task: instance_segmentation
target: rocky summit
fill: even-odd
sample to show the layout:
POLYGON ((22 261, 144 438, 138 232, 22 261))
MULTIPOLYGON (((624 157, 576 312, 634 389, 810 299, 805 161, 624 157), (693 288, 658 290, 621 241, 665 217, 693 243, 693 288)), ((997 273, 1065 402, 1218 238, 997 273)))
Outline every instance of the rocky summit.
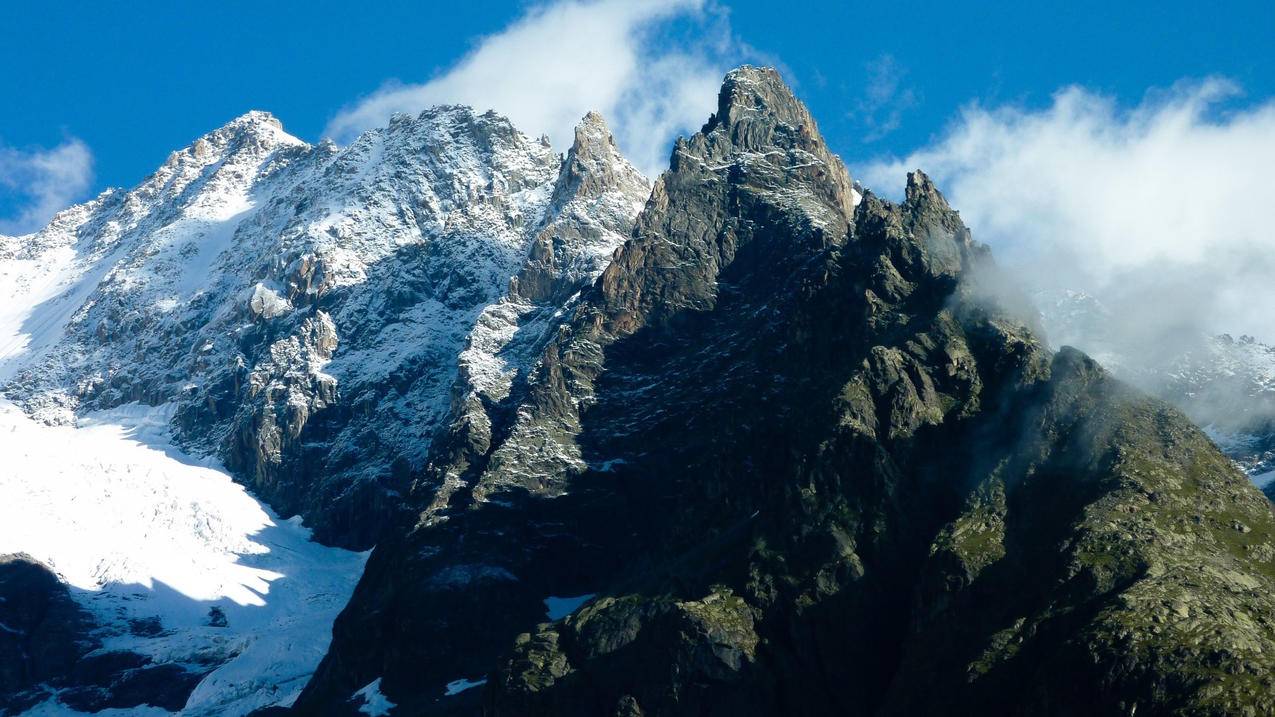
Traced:
MULTIPOLYGON (((1258 715, 1275 713, 1275 520, 1269 500, 1184 412, 1123 382, 1075 348, 1050 349, 1034 312, 924 172, 911 172, 902 202, 890 202, 854 182, 804 106, 773 69, 743 67, 726 75, 715 112, 696 135, 678 140, 653 187, 621 156, 601 116, 586 115, 564 157, 495 116, 450 106, 402 117, 344 147, 301 144, 265 114, 249 114, 182 151, 142 186, 62 213, 46 231, 0 242, 0 263, 50 258, 23 281, 38 288, 63 261, 68 288, 45 301, 25 354, 0 354, 4 394, 30 414, 61 424, 132 402, 170 405, 173 439, 194 455, 212 456, 282 517, 298 515, 327 543, 373 551, 313 675, 289 697, 255 699, 260 712, 312 715, 1258 715)), ((0 687, 25 695, 87 659, 86 619, 47 571, 15 563, 5 569, 41 586, 0 634, 0 687), (38 654, 5 635, 53 635, 38 654)), ((119 705, 119 691, 92 694, 119 705)))

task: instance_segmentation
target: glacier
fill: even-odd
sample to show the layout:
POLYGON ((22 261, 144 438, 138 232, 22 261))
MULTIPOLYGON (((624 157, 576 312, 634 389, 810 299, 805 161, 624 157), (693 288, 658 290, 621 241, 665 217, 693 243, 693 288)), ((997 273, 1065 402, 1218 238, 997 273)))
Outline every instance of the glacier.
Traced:
MULTIPOLYGON (((130 190, 113 189, 56 215, 44 230, 0 240, 0 528, 0 554, 23 554, 48 567, 94 619, 95 655, 127 653, 203 675, 181 711, 185 714, 245 714, 259 707, 291 704, 328 648, 333 619, 349 599, 380 526, 388 523, 437 433, 464 430, 480 440, 493 412, 628 235, 652 185, 621 156, 602 117, 587 114, 565 156, 515 130, 503 116, 443 105, 370 131, 345 147, 300 141, 267 112, 250 112, 172 153, 157 171, 130 190)), ((31 714, 67 713, 55 690, 31 714)), ((440 501, 455 486, 439 486, 440 501)))
MULTIPOLYGON (((12 404, 0 402, 0 496, 0 553, 24 553, 48 566, 73 589, 72 595, 94 616, 100 652, 124 651, 144 655, 157 664, 213 666, 191 693, 183 715, 244 715, 261 706, 291 704, 327 649, 332 621, 350 597, 367 555, 317 544, 299 519, 282 520, 232 479, 214 459, 191 457, 172 445, 168 425, 172 406, 148 407, 135 404, 82 416, 78 427, 49 425, 35 421, 12 404), (155 625, 147 634, 139 634, 138 625, 155 625)), ((73 712, 54 700, 36 708, 34 714, 73 712)))

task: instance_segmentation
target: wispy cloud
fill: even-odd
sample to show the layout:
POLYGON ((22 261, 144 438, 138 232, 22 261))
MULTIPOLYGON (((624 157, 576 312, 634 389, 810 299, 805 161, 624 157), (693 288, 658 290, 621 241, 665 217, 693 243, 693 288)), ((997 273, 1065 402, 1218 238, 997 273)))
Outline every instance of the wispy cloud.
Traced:
POLYGON ((1275 234, 1269 208, 1275 206, 1275 183, 1270 179, 1275 160, 1275 101, 1236 108, 1237 87, 1226 80, 1208 79, 1149 94, 1138 106, 1124 110, 1114 100, 1077 87, 1063 89, 1045 109, 967 107, 943 136, 907 157, 869 164, 859 174, 866 183, 893 195, 900 191, 906 169, 923 168, 940 184, 979 238, 992 245, 998 257, 1031 286, 1085 290, 1105 300, 1119 324, 1109 328, 1135 336, 1150 351, 1172 337, 1187 337, 1194 331, 1246 333, 1275 341, 1275 234))
POLYGON ((0 217, 0 234, 22 234, 39 229, 57 212, 83 196, 90 187, 93 179, 93 155, 85 143, 75 138, 71 138, 53 149, 27 151, 0 146, 0 189, 16 198, 16 209, 10 217, 0 217))
POLYGON ((714 108, 717 88, 725 71, 749 51, 732 37, 727 12, 705 0, 560 0, 538 5, 502 31, 481 39, 469 54, 424 84, 389 84, 338 113, 329 123, 325 134, 345 143, 366 129, 384 125, 394 112, 416 113, 435 104, 468 104, 480 110, 493 109, 507 116, 524 132, 547 135, 561 149, 571 141, 574 124, 589 110, 600 111, 611 124, 622 150, 643 170, 653 174, 664 167, 674 134, 699 128, 714 108), (694 33, 667 32, 671 24, 693 24, 694 33))
POLYGON ((915 90, 904 84, 906 71, 891 54, 883 54, 865 66, 867 83, 851 117, 863 126, 864 132, 860 139, 865 143, 876 142, 900 127, 904 113, 917 105, 918 99, 915 90))

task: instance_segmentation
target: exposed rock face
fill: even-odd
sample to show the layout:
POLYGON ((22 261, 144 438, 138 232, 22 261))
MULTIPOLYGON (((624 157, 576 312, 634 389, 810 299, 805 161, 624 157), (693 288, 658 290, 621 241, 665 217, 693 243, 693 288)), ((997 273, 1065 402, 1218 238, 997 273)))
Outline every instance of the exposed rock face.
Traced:
MULTIPOLYGON (((18 336, 0 336, 0 392, 49 422, 132 401, 176 404, 176 429, 186 447, 212 452, 283 515, 301 514, 325 541, 375 549, 355 597, 335 626, 331 650, 293 711, 334 715, 393 704, 394 714, 588 715, 935 714, 1262 714, 1275 711, 1275 525, 1269 503, 1184 415, 1121 384, 1078 350, 1051 351, 1019 305, 985 289, 997 269, 925 174, 912 173, 900 205, 860 191, 775 71, 744 67, 726 76, 716 112, 697 135, 679 141, 654 189, 621 157, 600 116, 586 116, 565 159, 493 114, 442 106, 366 134, 346 148, 301 143, 265 113, 250 113, 177 153, 144 184, 63 212, 39 234, 0 241, 0 297, 35 301, 18 336)), ((38 565, 16 560, 0 564, 0 706, 27 707, 53 691, 77 709, 183 705, 201 674, 128 652, 103 652, 67 589, 38 565)), ((1174 372, 1189 393, 1197 376, 1174 372)))
POLYGON ((68 595, 68 591, 47 568, 22 556, 0 556, 0 709, 21 709, 38 699, 23 695, 45 682, 68 674, 77 661, 94 646, 87 633, 92 627, 91 620, 68 595))
POLYGON ((154 665, 149 658, 128 652, 103 651, 94 635, 94 620, 69 594, 69 589, 45 566, 22 555, 0 556, 0 714, 18 714, 58 693, 61 703, 81 711, 98 711, 110 708, 132 708, 148 705, 173 710, 181 708, 203 674, 176 664, 154 665))
POLYGON ((576 304, 581 291, 596 279, 632 230, 636 218, 651 191, 647 181, 619 153, 601 117, 591 112, 580 124, 555 185, 543 225, 536 233, 524 265, 510 283, 510 294, 482 311, 459 360, 460 372, 452 391, 452 422, 447 440, 441 443, 433 459, 453 466, 444 477, 422 492, 436 505, 445 505, 453 490, 461 485, 457 478, 473 455, 483 455, 492 448, 493 430, 503 430, 521 397, 521 388, 543 349, 576 304))
POLYGON ((518 276, 514 289, 518 296, 538 304, 562 304, 574 293, 593 281, 609 263, 615 249, 627 239, 637 215, 650 193, 650 184, 620 154, 602 117, 590 112, 576 129, 575 141, 564 162, 550 199, 547 225, 535 236, 527 263, 518 276))
POLYGON ((0 237, 0 271, 15 277, 14 294, 38 304, 22 324, 26 336, 0 337, 0 392, 47 422, 73 422, 81 412, 132 402, 177 404, 175 427, 187 449, 218 454, 235 474, 283 515, 300 514, 323 541, 369 548, 389 514, 400 508, 410 473, 421 470, 433 438, 457 420, 456 396, 498 394, 542 331, 559 320, 553 314, 596 275, 626 236, 649 191, 648 182, 619 155, 601 117, 587 116, 566 159, 518 132, 502 117, 461 107, 438 107, 367 133, 343 150, 327 143, 312 147, 284 133, 277 119, 253 112, 192 143, 133 191, 111 193, 58 215, 48 228, 30 237, 0 237))
POLYGON ((900 206, 859 194, 806 111, 772 71, 745 67, 727 76, 715 115, 698 135, 679 142, 629 240, 497 406, 481 441, 460 430, 434 445, 429 467, 412 486, 418 515, 375 551, 353 600, 336 624, 332 649, 296 707, 302 713, 349 713, 361 706, 357 693, 373 682, 403 714, 616 715, 693 714, 1239 714, 1271 711, 1275 653, 1275 526, 1268 503, 1184 416, 1125 387, 1076 350, 1049 353, 1025 319, 988 298, 977 277, 996 269, 927 177, 915 172, 900 206), (546 597, 597 594, 565 619, 547 620, 546 597))
POLYGON ((1128 322, 1119 321, 1099 299, 1079 291, 1039 292, 1037 299, 1045 325, 1053 338, 1063 338, 1087 349, 1117 376, 1180 408, 1215 441, 1268 495, 1275 495, 1275 348, 1248 336, 1175 335, 1172 342, 1122 334, 1128 322))

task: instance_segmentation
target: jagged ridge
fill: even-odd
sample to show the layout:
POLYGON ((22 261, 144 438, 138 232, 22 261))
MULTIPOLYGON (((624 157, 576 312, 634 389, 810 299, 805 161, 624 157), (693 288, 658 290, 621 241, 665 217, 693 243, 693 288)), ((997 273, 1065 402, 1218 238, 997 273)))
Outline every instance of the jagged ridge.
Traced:
POLYGON ((631 237, 544 351, 491 444, 444 445, 414 488, 420 519, 375 551, 354 599, 337 623, 333 648, 298 704, 300 711, 339 714, 359 707, 356 691, 373 680, 404 713, 575 714, 1092 713, 1167 712, 1223 714, 1269 707, 1273 626, 1268 620, 1275 530, 1268 504, 1183 416, 1115 382, 1090 360, 1069 348, 1052 357, 1024 317, 1003 307, 978 284, 996 269, 927 177, 913 173, 901 206, 858 194, 809 117, 773 71, 744 68, 726 77, 716 114, 698 135, 678 144, 631 237), (573 616, 546 623, 542 599, 600 593, 573 616), (447 683, 488 679, 485 689, 450 694, 447 683))
POLYGON ((30 347, 14 336, 3 393, 47 421, 72 422, 77 413, 133 402, 178 404, 176 426, 183 443, 192 450, 216 452, 235 473, 285 515, 300 513, 324 540, 355 547, 369 547, 412 471, 421 467, 433 435, 446 431, 455 392, 492 392, 518 369, 516 334, 533 335, 574 291, 593 277, 628 230, 649 191, 646 181, 618 154, 601 117, 588 116, 566 160, 520 134, 503 117, 443 106, 368 133, 343 150, 329 143, 311 147, 291 137, 267 113, 251 112, 173 154, 160 170, 132 192, 114 192, 58 215, 46 231, 6 243, 6 253, 19 260, 17 294, 36 307, 21 325, 35 340, 30 347))

